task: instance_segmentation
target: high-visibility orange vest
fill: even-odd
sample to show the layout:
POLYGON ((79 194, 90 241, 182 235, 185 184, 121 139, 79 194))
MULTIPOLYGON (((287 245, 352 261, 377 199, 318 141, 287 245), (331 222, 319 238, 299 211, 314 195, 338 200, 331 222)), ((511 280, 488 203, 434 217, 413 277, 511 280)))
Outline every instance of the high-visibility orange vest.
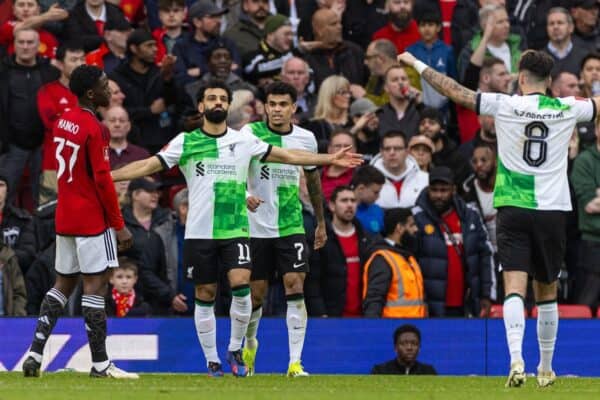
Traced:
POLYGON ((383 249, 374 252, 365 264, 363 276, 363 301, 366 297, 368 288, 368 272, 373 259, 377 256, 382 256, 385 260, 392 273, 392 277, 386 298, 386 302, 383 308, 382 317, 387 318, 425 318, 427 313, 425 304, 423 280, 420 268, 415 258, 411 256, 408 260, 396 252, 383 249))

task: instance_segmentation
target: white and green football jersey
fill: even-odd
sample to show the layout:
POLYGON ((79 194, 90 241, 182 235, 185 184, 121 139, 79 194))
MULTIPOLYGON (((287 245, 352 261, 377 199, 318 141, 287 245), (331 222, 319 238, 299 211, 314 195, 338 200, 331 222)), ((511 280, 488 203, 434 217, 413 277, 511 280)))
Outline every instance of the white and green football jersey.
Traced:
MULTIPOLYGON (((260 238, 272 238, 283 237, 295 234, 304 234, 302 207, 299 197, 299 189, 300 167, 286 164, 263 162, 255 156, 251 163, 248 180, 248 190, 250 194, 265 200, 254 213, 249 213, 250 227, 250 236, 260 238)), ((317 153, 317 143, 313 133, 297 126, 293 125, 290 134, 281 134, 271 131, 265 122, 256 122, 244 126, 241 131, 250 134, 271 145, 289 149, 303 150, 317 153)), ((311 170, 316 167, 303 167, 307 170, 311 170)))
POLYGON ((249 224, 247 215, 246 198, 247 179, 250 162, 253 157, 261 158, 268 155, 271 146, 250 134, 228 128, 225 134, 218 136, 210 136, 198 129, 187 133, 181 133, 173 139, 157 155, 168 168, 178 165, 186 180, 189 191, 189 208, 185 233, 185 239, 226 239, 249 236, 249 224))
POLYGON ((576 123, 594 120, 596 112, 593 100, 572 97, 564 98, 553 98, 540 94, 534 94, 523 96, 492 93, 479 93, 476 105, 478 114, 494 116, 498 147, 498 165, 494 193, 494 207, 511 206, 541 210, 571 210, 567 173, 568 145, 576 123))

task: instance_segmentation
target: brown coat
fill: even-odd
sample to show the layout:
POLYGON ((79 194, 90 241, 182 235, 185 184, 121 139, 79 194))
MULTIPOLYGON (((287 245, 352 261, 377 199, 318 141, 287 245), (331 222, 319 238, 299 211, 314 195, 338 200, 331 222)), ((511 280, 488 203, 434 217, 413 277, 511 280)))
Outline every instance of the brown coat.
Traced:
POLYGON ((3 276, 2 294, 4 301, 4 316, 26 316, 26 305, 27 299, 25 282, 15 254, 13 250, 6 246, 2 245, 0 252, 0 270, 3 276))

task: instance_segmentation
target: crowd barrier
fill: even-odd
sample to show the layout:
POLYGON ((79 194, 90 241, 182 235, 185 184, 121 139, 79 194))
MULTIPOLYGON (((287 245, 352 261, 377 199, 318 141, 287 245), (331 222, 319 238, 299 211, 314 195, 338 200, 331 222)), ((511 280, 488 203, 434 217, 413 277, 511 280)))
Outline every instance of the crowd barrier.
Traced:
MULTIPOLYGON (((422 332, 422 346, 419 360, 434 365, 440 375, 506 375, 509 361, 502 319, 436 319, 414 320, 366 319, 309 319, 303 355, 303 363, 307 371, 318 374, 368 374, 374 364, 394 358, 392 335, 396 327, 404 323, 414 323, 422 332)), ((110 357, 126 370, 146 372, 198 373, 206 370, 205 363, 196 334, 193 319, 189 318, 109 319, 107 344, 110 357)), ((600 329, 600 320, 560 320, 554 367, 558 375, 600 376, 600 352, 596 351, 600 329)), ((43 368, 52 371, 64 369, 89 370, 91 363, 83 319, 66 318, 59 321, 47 345, 43 368)), ((272 373, 285 373, 288 361, 288 341, 285 318, 264 318, 260 323, 258 338, 260 345, 256 363, 257 372, 272 373)), ((19 371, 22 362, 26 356, 36 322, 35 318, 0 318, 0 370, 19 371)), ((538 361, 535 319, 528 319, 524 344, 524 356, 528 372, 534 372, 538 361)), ((217 344, 223 363, 229 339, 229 318, 220 318, 217 322, 217 344)))

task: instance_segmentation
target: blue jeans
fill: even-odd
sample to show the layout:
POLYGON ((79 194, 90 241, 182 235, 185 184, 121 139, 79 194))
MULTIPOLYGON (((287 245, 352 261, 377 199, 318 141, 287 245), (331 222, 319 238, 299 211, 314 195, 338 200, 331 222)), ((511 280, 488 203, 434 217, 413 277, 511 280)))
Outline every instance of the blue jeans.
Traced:
POLYGON ((14 204, 18 186, 26 166, 29 161, 29 166, 33 204, 34 208, 38 206, 39 186, 39 179, 41 171, 41 147, 31 150, 21 148, 13 144, 9 144, 7 152, 0 156, 0 169, 6 177, 8 186, 7 204, 14 204))

